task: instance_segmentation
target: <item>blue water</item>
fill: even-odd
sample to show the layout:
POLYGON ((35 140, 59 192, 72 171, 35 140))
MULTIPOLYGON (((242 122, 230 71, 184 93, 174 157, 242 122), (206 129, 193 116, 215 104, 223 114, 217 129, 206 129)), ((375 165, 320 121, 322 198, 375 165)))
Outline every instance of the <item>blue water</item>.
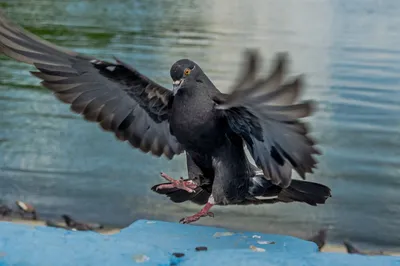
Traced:
MULTIPOLYGON (((326 204, 317 208, 301 204, 278 204, 273 206, 215 207, 216 217, 201 220, 201 224, 216 225, 239 229, 306 236, 324 226, 331 226, 329 241, 340 242, 347 237, 363 247, 400 249, 400 15, 400 2, 396 0, 377 1, 361 0, 345 1, 252 0, 250 4, 243 0, 163 1, 108 1, 0 0, 0 5, 13 20, 46 39, 74 50, 108 60, 114 55, 129 63, 161 84, 170 87, 169 67, 178 59, 187 57, 198 62, 220 89, 227 92, 238 71, 243 49, 249 47, 260 48, 267 68, 276 51, 289 51, 291 59, 291 74, 305 73, 307 89, 303 96, 319 101, 318 112, 310 119, 313 135, 319 142, 323 155, 319 157, 318 170, 307 178, 332 187, 333 196, 326 204)), ((37 79, 28 74, 32 67, 0 57, 0 200, 7 203, 20 199, 32 203, 43 217, 57 217, 61 214, 68 213, 80 219, 100 222, 112 225, 124 226, 139 218, 161 219, 175 221, 198 210, 198 206, 191 204, 171 204, 167 199, 151 192, 149 188, 161 180, 159 172, 164 171, 173 176, 186 176, 185 161, 183 155, 171 161, 144 154, 117 140, 112 134, 103 132, 96 124, 88 123, 40 86, 37 79)))

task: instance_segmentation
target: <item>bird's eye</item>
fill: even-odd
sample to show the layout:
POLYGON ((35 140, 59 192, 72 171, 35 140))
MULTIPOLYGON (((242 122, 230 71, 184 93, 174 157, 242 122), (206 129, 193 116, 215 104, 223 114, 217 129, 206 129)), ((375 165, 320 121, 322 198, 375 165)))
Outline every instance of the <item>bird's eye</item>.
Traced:
POLYGON ((184 71, 184 75, 187 76, 191 73, 191 70, 188 68, 187 67, 184 71))

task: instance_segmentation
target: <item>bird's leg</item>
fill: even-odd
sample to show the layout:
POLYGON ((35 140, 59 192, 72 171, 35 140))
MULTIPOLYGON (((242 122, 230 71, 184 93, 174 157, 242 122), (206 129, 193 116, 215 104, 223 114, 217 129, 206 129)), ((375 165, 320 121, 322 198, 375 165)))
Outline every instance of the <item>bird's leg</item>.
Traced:
POLYGON ((204 207, 197 213, 191 216, 189 216, 180 220, 180 223, 186 224, 191 223, 197 221, 202 217, 211 216, 209 217, 214 217, 214 215, 213 213, 209 211, 215 204, 215 202, 212 195, 211 195, 208 201, 204 207))
POLYGON ((173 178, 168 175, 164 173, 161 173, 161 176, 165 179, 171 183, 169 184, 162 184, 156 187, 156 190, 163 189, 167 189, 176 188, 184 190, 190 193, 194 193, 195 192, 194 188, 195 190, 198 186, 196 183, 191 180, 186 180, 185 182, 182 177, 178 180, 173 179, 173 178))

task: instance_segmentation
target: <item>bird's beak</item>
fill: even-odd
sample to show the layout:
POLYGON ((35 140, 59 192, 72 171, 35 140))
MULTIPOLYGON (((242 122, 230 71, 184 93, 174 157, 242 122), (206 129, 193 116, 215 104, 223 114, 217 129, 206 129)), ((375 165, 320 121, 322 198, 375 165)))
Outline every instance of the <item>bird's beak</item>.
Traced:
POLYGON ((183 81, 183 79, 178 80, 174 81, 173 82, 173 94, 176 95, 176 94, 182 85, 183 81))

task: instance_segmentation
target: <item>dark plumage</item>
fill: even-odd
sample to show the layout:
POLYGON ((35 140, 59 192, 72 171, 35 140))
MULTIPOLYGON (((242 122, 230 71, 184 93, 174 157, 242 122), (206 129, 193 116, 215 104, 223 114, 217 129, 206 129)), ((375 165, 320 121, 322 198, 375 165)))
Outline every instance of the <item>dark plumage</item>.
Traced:
POLYGON ((308 239, 307 240, 315 243, 318 247, 319 251, 321 251, 324 246, 325 246, 327 238, 327 229, 325 228, 318 231, 317 234, 314 235, 308 239))
POLYGON ((387 255, 382 251, 371 251, 373 252, 364 251, 360 250, 353 245, 350 241, 347 240, 343 242, 343 243, 346 249, 347 253, 351 254, 368 255, 372 256, 381 255, 387 255))
POLYGON ((63 219, 68 228, 74 229, 80 231, 86 231, 99 229, 103 228, 103 226, 98 224, 91 224, 87 223, 79 222, 72 218, 71 217, 71 216, 65 214, 61 216, 63 219))
POLYGON ((52 220, 46 220, 45 223, 46 226, 51 227, 64 229, 68 230, 71 229, 67 226, 61 225, 56 222, 52 220))
POLYGON ((317 165, 313 155, 318 153, 305 125, 299 119, 310 115, 313 105, 311 101, 295 103, 302 88, 302 76, 298 77, 287 83, 283 82, 287 64, 286 53, 278 54, 275 65, 267 77, 257 78, 260 60, 258 54, 250 50, 246 55, 247 62, 230 95, 221 93, 196 63, 187 59, 178 60, 171 68, 170 73, 174 85, 172 92, 141 74, 135 69, 117 59, 115 63, 108 62, 57 47, 27 32, 0 16, 0 52, 12 58, 35 66, 39 71, 31 73, 41 79, 42 85, 53 91, 57 98, 70 105, 73 111, 81 114, 89 121, 98 122, 104 130, 112 132, 122 141, 127 141, 135 147, 158 156, 164 155, 169 159, 185 151, 187 157, 189 180, 175 180, 163 174, 170 183, 154 188, 156 192, 167 195, 176 202, 189 200, 206 206, 196 215, 183 219, 185 223, 196 221, 202 216, 213 216, 209 211, 212 205, 250 204, 299 201, 314 205, 324 203, 330 192, 329 188, 318 184, 290 179, 293 169, 303 178, 317 165), (258 167, 249 162, 244 149, 245 144, 258 167))
MULTIPOLYGON (((250 178, 248 190, 248 199, 235 203, 239 205, 254 204, 269 203, 271 204, 279 202, 287 203, 296 201, 306 203, 313 206, 317 206, 319 204, 324 204, 327 198, 330 197, 330 189, 323 185, 317 183, 299 180, 292 180, 290 187, 284 188, 274 184, 269 180, 265 180, 263 173, 258 172, 255 176, 250 178)), ((208 182, 208 180, 196 177, 192 179, 185 179, 185 181, 192 180, 198 185, 193 194, 178 188, 157 189, 158 185, 169 184, 169 183, 158 184, 152 187, 152 190, 160 194, 164 194, 176 203, 180 203, 189 200, 200 205, 206 204, 212 192, 212 183, 208 182)))

